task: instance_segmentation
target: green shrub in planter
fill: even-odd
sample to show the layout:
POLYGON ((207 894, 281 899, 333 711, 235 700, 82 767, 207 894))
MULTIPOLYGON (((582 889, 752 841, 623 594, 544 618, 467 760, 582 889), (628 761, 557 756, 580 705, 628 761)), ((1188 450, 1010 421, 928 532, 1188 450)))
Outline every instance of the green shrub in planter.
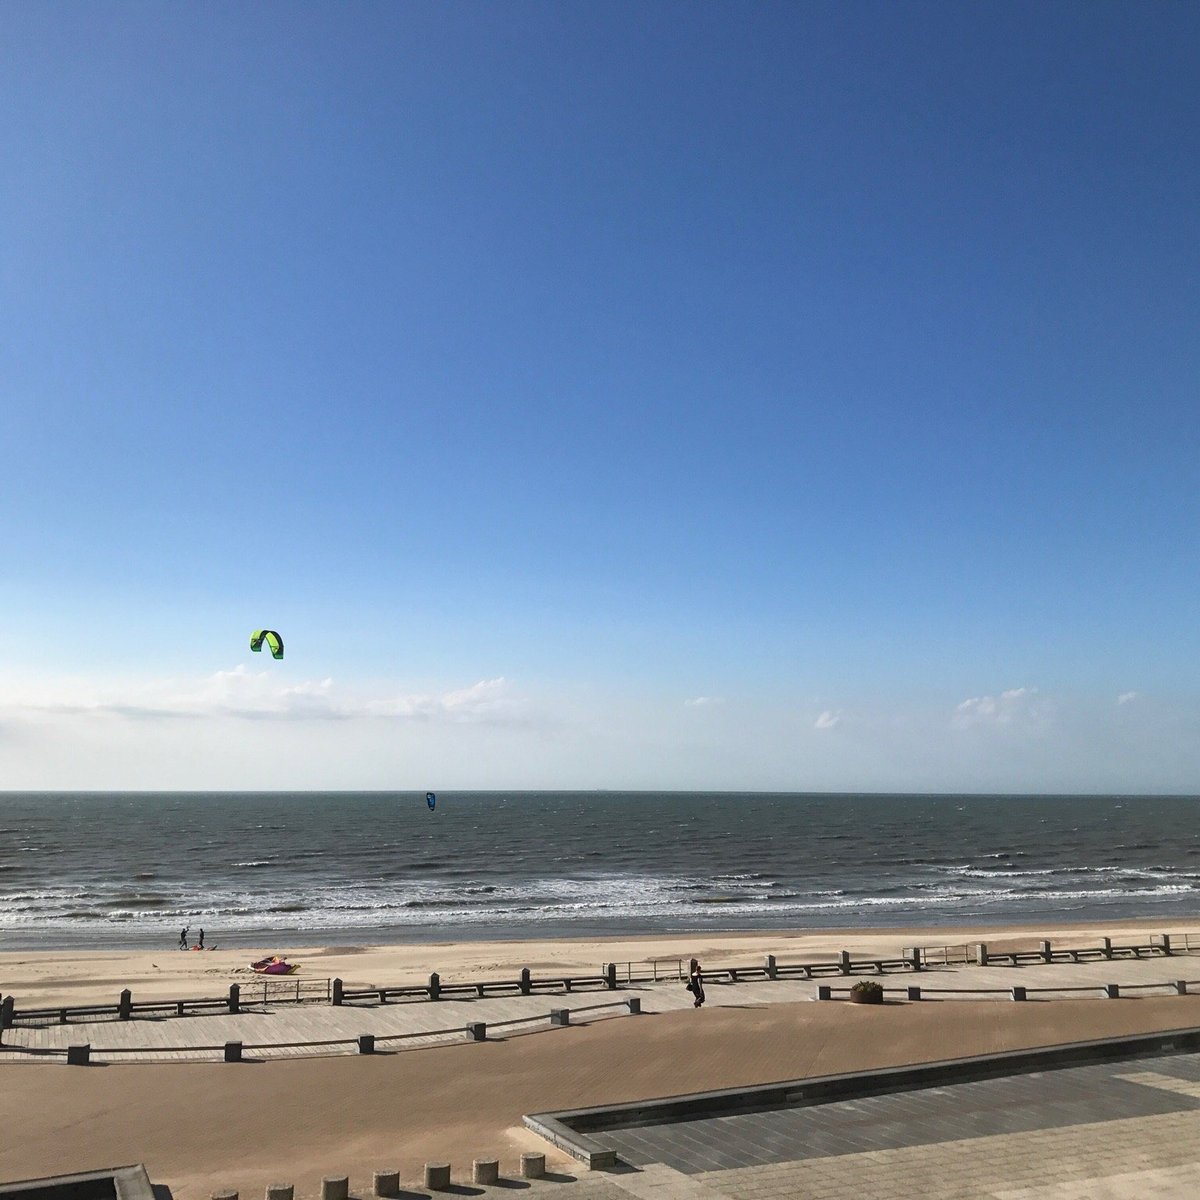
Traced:
POLYGON ((884 995, 882 985, 876 982, 861 979, 850 988, 850 1001, 857 1003, 882 1004, 884 995))

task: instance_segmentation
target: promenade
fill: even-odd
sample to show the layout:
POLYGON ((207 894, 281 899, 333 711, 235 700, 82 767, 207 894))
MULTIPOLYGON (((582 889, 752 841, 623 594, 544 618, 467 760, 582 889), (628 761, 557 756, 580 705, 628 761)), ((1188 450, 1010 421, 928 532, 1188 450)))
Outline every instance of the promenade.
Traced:
MULTIPOLYGON (((444 997, 436 1001, 418 998, 387 1002, 359 1000, 337 1006, 325 1002, 261 1004, 241 1012, 119 1020, 112 1018, 18 1025, 3 1031, 0 1062, 36 1064, 64 1063, 68 1046, 88 1044, 92 1062, 168 1061, 223 1062, 226 1043, 241 1043, 246 1058, 271 1059, 357 1054, 362 1035, 374 1037, 378 1053, 464 1041, 469 1024, 484 1024, 493 1036, 510 1037, 552 1028, 551 1011, 567 1009, 572 1023, 631 1019, 628 1001, 636 1000, 643 1015, 690 1009, 692 997, 677 980, 555 994, 444 997)), ((1003 966, 958 965, 853 977, 834 976, 818 981, 793 978, 739 982, 711 981, 706 984, 708 1007, 777 1005, 816 999, 821 985, 834 988, 833 1004, 855 978, 875 978, 888 990, 887 999, 906 1000, 908 987, 921 987, 921 1005, 950 1000, 1012 1005, 1012 987, 1024 987, 1030 1002, 1093 998, 1098 1003, 1127 1002, 1138 996, 1175 994, 1175 981, 1191 979, 1200 1023, 1200 954, 1181 954, 1146 958, 1003 966), (1121 993, 1118 1001, 1106 999, 1104 989, 1115 984, 1121 993)))

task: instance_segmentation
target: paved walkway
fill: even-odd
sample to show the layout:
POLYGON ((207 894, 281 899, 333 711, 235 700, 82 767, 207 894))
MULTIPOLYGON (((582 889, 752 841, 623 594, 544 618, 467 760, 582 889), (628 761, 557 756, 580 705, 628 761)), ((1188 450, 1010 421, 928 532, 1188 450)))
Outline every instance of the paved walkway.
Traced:
POLYGON ((1200 1055, 1180 1055, 1064 1069, 781 1111, 705 1119, 603 1133, 604 1144, 615 1146, 628 1168, 581 1178, 563 1200, 625 1200, 630 1196, 671 1200, 841 1200, 849 1194, 892 1200, 918 1195, 928 1200, 1187 1200, 1200 1194, 1200 1055))
MULTIPOLYGON (((463 1040, 468 1022, 483 1022, 504 1036, 548 1027, 551 1008, 572 1009, 575 1022, 623 1016, 628 998, 639 997, 643 1013, 664 1012, 691 1007, 692 997, 678 981, 565 994, 405 1001, 385 1004, 360 1002, 336 1007, 320 1003, 271 1005, 240 1013, 91 1021, 16 1027, 5 1031, 0 1062, 62 1063, 68 1045, 90 1043, 93 1061, 220 1061, 227 1042, 242 1041, 248 1058, 289 1058, 357 1053, 357 1038, 363 1034, 404 1039, 379 1045, 381 1052, 463 1040), (528 1025, 502 1026, 513 1021, 528 1021, 528 1025), (586 1012, 592 1005, 612 1005, 586 1012)), ((909 984, 920 984, 923 995, 933 1003, 946 988, 945 999, 1012 1003, 1007 994, 1015 983, 1026 987, 1032 999, 1092 996, 1102 1003, 1102 985, 1116 982, 1127 996, 1164 994, 1174 980, 1192 978, 1200 999, 1200 958, 1188 955, 1144 959, 1005 967, 959 966, 873 976, 900 998, 909 984), (1155 984, 1157 991, 1128 990, 1155 984)), ((708 1005, 767 1005, 815 998, 820 982, 843 988, 853 980, 834 976, 821 981, 787 980, 707 984, 708 1005)))

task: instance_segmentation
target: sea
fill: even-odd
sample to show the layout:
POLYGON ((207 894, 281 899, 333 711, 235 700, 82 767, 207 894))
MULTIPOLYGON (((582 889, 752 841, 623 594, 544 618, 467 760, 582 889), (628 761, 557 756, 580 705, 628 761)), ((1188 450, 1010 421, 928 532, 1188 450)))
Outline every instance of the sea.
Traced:
POLYGON ((1159 918, 1167 929, 1200 914, 1200 797, 863 795, 651 792, 441 792, 431 812, 422 793, 307 793, 0 793, 0 949, 175 946, 182 927, 204 928, 209 946, 383 943, 718 931, 1159 918))

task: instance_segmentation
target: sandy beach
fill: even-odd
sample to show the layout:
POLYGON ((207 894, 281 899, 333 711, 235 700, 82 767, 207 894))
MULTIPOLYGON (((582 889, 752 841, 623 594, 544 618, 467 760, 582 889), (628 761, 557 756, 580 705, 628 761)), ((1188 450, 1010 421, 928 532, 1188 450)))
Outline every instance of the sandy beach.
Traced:
MULTIPOLYGON (((672 934, 635 938, 621 937, 535 941, 499 941, 317 946, 287 950, 286 958, 299 966, 301 979, 341 978, 349 986, 378 987, 425 981, 436 970, 444 981, 516 976, 523 966, 535 974, 598 973, 603 963, 698 957, 707 966, 759 963, 770 952, 782 962, 816 960, 846 949, 857 955, 895 955, 903 947, 917 945, 956 945, 984 940, 1000 949, 1016 942, 1030 946, 1042 937, 1084 945, 1103 935, 1177 931, 1163 928, 1161 919, 1105 923, 866 929, 779 932, 672 934)), ((224 995, 230 983, 254 979, 249 962, 276 952, 276 947, 221 949, 217 933, 208 940, 217 944, 216 950, 182 952, 169 946, 156 951, 0 951, 0 994, 12 994, 21 1008, 115 1002, 122 988, 130 988, 136 1000, 224 995)))
MULTIPOLYGON (((361 1185, 376 1168, 399 1168, 408 1181, 418 1179, 422 1162, 498 1155, 512 1172, 522 1149, 548 1149, 521 1126, 522 1114, 1033 1046, 1196 1024, 1193 998, 1151 998, 1119 1004, 1077 1000, 999 1006, 954 1001, 933 1005, 892 1004, 879 1009, 805 1003, 741 1004, 732 998, 704 1009, 576 1025, 557 1031, 366 1058, 316 1059, 245 1065, 128 1064, 87 1070, 29 1063, 0 1067, 0 1179, 16 1179, 123 1162, 143 1162, 178 1200, 197 1200, 222 1187, 253 1194, 272 1181, 293 1181, 299 1197, 316 1194, 322 1175, 349 1173, 361 1185)), ((697 956, 712 966, 760 961, 766 952, 791 962, 851 952, 892 954, 905 945, 1028 945, 1043 937, 1073 945, 1093 944, 1103 934, 1144 943, 1161 922, 1125 922, 1110 924, 823 931, 555 941, 314 948, 291 955, 310 976, 338 975, 353 984, 419 981, 435 968, 446 979, 510 975, 526 964, 536 973, 593 970, 602 962, 697 956)), ((248 968, 249 952, 12 953, 0 954, 0 990, 17 995, 21 1006, 111 1000, 124 985, 143 996, 218 994, 248 968)), ((550 1156, 560 1171, 575 1173, 577 1166, 556 1152, 550 1156)))

